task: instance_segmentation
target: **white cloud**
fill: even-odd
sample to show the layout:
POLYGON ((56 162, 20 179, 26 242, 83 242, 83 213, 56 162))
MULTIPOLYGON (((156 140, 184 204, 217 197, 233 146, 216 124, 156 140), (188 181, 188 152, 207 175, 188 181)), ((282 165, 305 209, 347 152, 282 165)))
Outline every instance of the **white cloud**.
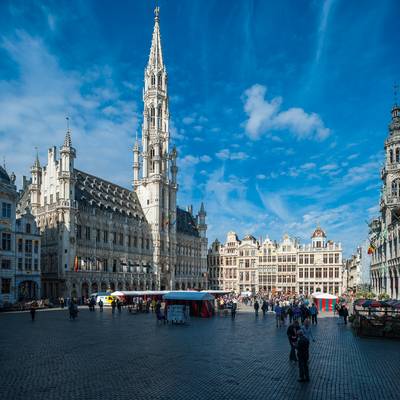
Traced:
POLYGON ((318 39, 316 52, 315 61, 318 62, 322 53, 324 45, 328 22, 329 16, 332 9, 333 3, 334 5, 334 0, 325 0, 321 11, 320 21, 318 31, 318 39))
POLYGON ((330 131, 324 124, 318 114, 314 113, 307 113, 301 108, 296 107, 281 111, 282 97, 276 97, 269 101, 265 98, 267 91, 267 87, 256 83, 244 92, 244 109, 249 118, 245 122, 245 129, 248 136, 253 139, 258 139, 261 135, 274 130, 289 130, 297 139, 309 139, 324 140, 330 135, 330 131))
POLYGON ((207 163, 211 162, 212 158, 207 155, 199 156, 189 155, 191 154, 187 155, 182 158, 178 158, 178 162, 180 166, 184 167, 188 167, 196 165, 200 163, 201 162, 207 163))
POLYGON ((195 120, 195 118, 191 116, 187 116, 183 118, 182 121, 185 125, 189 125, 193 123, 195 120))
POLYGON ((315 168, 316 166, 316 164, 312 162, 310 162, 302 164, 300 168, 304 170, 310 170, 315 168))
POLYGON ((291 213, 287 207, 283 198, 279 194, 275 193, 263 193, 257 188, 260 197, 265 208, 270 211, 281 219, 282 221, 287 222, 291 220, 291 213))
POLYGON ((212 158, 211 157, 207 155, 204 155, 200 157, 200 159, 202 162, 206 162, 207 163, 212 161, 212 158))
POLYGON ((249 156, 249 155, 243 152, 232 152, 228 149, 223 149, 216 153, 216 157, 222 160, 244 160, 250 157, 249 156))
POLYGON ((347 160, 352 160, 358 157, 360 155, 357 153, 356 153, 349 155, 347 158, 347 160))
POLYGON ((263 174, 258 174, 257 176, 256 174, 256 179, 260 180, 264 180, 267 179, 267 176, 263 174))
POLYGON ((131 149, 137 127, 137 116, 136 105, 133 101, 125 100, 113 80, 112 71, 109 67, 93 65, 91 69, 86 71, 64 70, 60 65, 58 60, 47 48, 43 41, 22 31, 17 31, 13 37, 3 37, 0 45, 5 55, 18 71, 18 77, 14 80, 6 80, 4 76, 0 77, 0 133, 2 137, 0 144, 0 154, 13 154, 9 168, 16 171, 19 180, 22 174, 28 174, 34 158, 34 147, 38 146, 42 163, 48 148, 54 145, 60 146, 63 142, 66 128, 65 118, 67 114, 71 119, 73 145, 77 150, 76 166, 87 171, 129 187, 131 179, 131 149))
POLYGON ((337 164, 333 163, 331 164, 327 164, 323 166, 321 166, 320 170, 323 171, 329 171, 336 170, 338 168, 337 164))

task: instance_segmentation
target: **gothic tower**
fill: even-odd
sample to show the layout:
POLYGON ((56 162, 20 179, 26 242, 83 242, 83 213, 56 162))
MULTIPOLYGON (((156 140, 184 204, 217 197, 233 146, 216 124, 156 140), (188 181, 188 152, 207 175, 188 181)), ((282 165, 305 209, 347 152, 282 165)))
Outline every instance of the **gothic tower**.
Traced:
POLYGON ((382 171, 383 186, 381 200, 381 207, 382 219, 386 227, 394 222, 398 222, 400 219, 400 107, 396 101, 391 111, 392 119, 389 125, 389 135, 385 142, 385 151, 386 155, 385 160, 385 165, 382 171))
POLYGON ((137 139, 133 151, 133 172, 134 177, 133 184, 147 220, 151 224, 154 254, 153 261, 158 281, 158 288, 165 289, 173 287, 174 271, 176 260, 176 195, 178 187, 176 178, 177 172, 176 160, 177 156, 176 148, 169 150, 169 114, 167 80, 167 74, 163 59, 159 23, 159 9, 158 6, 155 10, 155 20, 149 59, 144 75, 143 103, 144 101, 141 152, 137 139))

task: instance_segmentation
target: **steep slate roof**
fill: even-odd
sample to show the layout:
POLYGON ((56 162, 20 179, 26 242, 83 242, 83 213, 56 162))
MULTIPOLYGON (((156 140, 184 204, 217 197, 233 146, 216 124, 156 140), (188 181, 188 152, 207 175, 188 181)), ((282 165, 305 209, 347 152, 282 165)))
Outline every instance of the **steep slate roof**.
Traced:
POLYGON ((124 215, 137 218, 144 218, 144 214, 141 207, 136 193, 120 186, 109 182, 81 171, 75 169, 76 175, 75 198, 80 204, 85 204, 124 215))
POLYGON ((177 232, 187 234, 187 235, 199 237, 199 233, 197 228, 196 221, 192 214, 187 211, 183 210, 178 207, 177 208, 177 232))

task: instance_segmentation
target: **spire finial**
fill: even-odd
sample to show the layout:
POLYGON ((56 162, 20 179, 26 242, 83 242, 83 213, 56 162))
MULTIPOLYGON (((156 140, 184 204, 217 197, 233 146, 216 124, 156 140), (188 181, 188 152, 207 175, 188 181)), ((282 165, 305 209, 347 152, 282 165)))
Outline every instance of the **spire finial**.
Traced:
POLYGON ((65 137, 64 146, 67 147, 71 147, 72 143, 70 131, 70 127, 69 123, 70 119, 67 115, 66 119, 67 123, 67 131, 65 137))
POLYGON ((155 20, 156 21, 160 20, 159 19, 159 15, 160 9, 158 5, 157 4, 154 10, 155 20))
POLYGON ((34 166, 36 168, 40 168, 40 164, 38 152, 38 148, 39 147, 35 146, 36 156, 34 163, 33 167, 34 166))

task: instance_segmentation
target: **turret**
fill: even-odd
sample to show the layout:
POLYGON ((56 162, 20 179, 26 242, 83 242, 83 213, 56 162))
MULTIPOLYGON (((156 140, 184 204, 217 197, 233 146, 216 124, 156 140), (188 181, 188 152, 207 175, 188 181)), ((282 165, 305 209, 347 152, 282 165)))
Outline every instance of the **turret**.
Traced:
POLYGON ((198 222, 198 229, 202 238, 206 238, 207 225, 206 224, 206 213, 203 202, 202 201, 199 212, 197 216, 198 222))
POLYGON ((137 135, 136 133, 136 138, 133 150, 133 168, 134 180, 133 184, 135 188, 138 183, 139 179, 139 172, 140 168, 139 159, 139 144, 137 135))
POLYGON ((60 178, 63 182, 63 185, 61 185, 60 197, 65 200, 74 200, 75 196, 74 173, 74 160, 76 157, 76 150, 72 146, 71 132, 69 128, 69 118, 67 118, 67 131, 65 136, 64 143, 60 150, 60 178))
POLYGON ((33 209, 35 209, 41 205, 40 202, 41 189, 42 179, 42 169, 40 165, 39 157, 37 151, 35 160, 31 168, 32 181, 30 193, 31 193, 31 204, 33 209))
POLYGON ((175 146, 174 146, 172 151, 171 154, 171 180, 173 184, 176 184, 177 182, 177 175, 178 171, 177 162, 178 153, 175 146))

